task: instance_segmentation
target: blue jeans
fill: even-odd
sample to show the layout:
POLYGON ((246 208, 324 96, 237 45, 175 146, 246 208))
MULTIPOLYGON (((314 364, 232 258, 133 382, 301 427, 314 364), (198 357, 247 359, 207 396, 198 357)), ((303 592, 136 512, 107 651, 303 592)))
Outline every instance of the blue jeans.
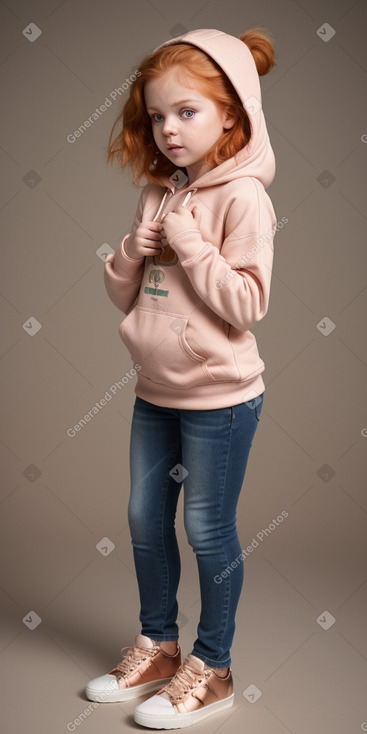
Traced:
POLYGON ((231 665, 230 651, 235 629, 235 615, 244 579, 243 556, 236 526, 236 507, 243 482, 250 449, 258 425, 263 404, 264 391, 260 396, 232 407, 208 410, 190 410, 159 407, 136 396, 131 429, 130 450, 131 488, 128 507, 128 517, 141 605, 139 620, 142 626, 141 633, 157 641, 177 640, 179 631, 177 623, 178 607, 176 596, 181 572, 180 556, 175 529, 176 507, 182 483, 184 487, 184 523, 188 541, 196 555, 201 595, 201 613, 192 653, 213 669, 231 665))

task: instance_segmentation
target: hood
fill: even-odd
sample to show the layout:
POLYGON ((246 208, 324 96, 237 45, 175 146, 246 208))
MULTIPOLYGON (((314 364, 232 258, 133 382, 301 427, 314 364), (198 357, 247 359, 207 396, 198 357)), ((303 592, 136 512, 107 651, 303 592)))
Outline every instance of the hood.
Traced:
MULTIPOLYGON (((215 29, 197 29, 160 44, 154 51, 166 46, 182 43, 189 43, 201 49, 217 63, 229 79, 237 92, 249 116, 252 130, 252 135, 249 143, 234 156, 196 179, 191 188, 199 188, 222 184, 247 176, 256 177, 266 189, 271 183, 275 175, 275 157, 270 142, 262 107, 260 80, 254 59, 248 47, 238 38, 215 29)), ((162 177, 162 184, 174 193, 175 187, 168 177, 162 177)))

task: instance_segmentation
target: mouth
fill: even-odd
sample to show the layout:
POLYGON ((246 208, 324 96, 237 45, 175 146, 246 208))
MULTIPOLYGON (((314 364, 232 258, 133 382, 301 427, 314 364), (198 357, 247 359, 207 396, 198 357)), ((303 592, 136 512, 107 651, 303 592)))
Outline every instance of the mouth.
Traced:
POLYGON ((183 148, 180 146, 174 145, 170 145, 166 147, 168 147, 168 150, 172 151, 176 150, 180 150, 183 148))

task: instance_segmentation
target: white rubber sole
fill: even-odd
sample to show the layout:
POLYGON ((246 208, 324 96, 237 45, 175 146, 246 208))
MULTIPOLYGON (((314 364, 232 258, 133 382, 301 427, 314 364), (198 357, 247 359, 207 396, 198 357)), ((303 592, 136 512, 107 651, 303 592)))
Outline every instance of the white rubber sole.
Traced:
POLYGON ((188 727, 197 723, 216 713, 231 707, 234 702, 234 694, 222 700, 206 706, 203 709, 186 713, 185 714, 179 713, 172 715, 153 714, 153 715, 134 712, 134 718, 135 722, 146 727, 161 729, 174 729, 188 727))
POLYGON ((166 685, 172 678, 171 676, 170 678, 147 682, 147 683, 125 689, 120 689, 117 691, 97 691, 91 688, 87 684, 85 691, 89 700, 95 701, 101 703, 110 703, 127 701, 141 696, 147 693, 158 690, 166 685))

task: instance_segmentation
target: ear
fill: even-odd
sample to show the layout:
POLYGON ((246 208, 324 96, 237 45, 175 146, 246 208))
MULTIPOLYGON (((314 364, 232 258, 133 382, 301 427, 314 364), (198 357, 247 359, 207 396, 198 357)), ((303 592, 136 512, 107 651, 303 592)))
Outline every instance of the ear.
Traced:
POLYGON ((231 112, 229 108, 228 109, 225 114, 225 118, 223 121, 223 128, 228 130, 232 128, 234 125, 236 121, 235 115, 231 112))

